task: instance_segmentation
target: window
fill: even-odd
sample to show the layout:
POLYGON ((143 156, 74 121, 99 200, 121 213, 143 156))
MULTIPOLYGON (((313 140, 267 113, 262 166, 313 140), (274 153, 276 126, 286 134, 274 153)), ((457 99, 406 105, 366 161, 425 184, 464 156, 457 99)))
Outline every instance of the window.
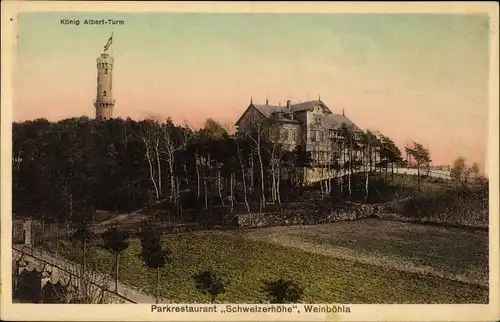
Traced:
POLYGON ((106 67, 105 72, 106 76, 108 73, 108 69, 106 67))
POLYGON ((287 141, 289 138, 289 132, 287 130, 283 130, 282 135, 282 140, 287 141))
POLYGON ((311 141, 314 142, 317 140, 316 133, 315 129, 314 131, 313 129, 310 134, 311 136, 311 141))
POLYGON ((316 124, 320 124, 321 122, 321 118, 322 120, 321 116, 315 116, 315 120, 316 124))
POLYGON ((290 132, 292 133, 292 140, 295 141, 296 141, 296 132, 294 131, 290 132))
POLYGON ((106 96, 107 95, 107 91, 105 90, 103 95, 106 96))
POLYGON ((319 140, 322 141, 324 140, 324 132, 320 132, 319 135, 319 140))

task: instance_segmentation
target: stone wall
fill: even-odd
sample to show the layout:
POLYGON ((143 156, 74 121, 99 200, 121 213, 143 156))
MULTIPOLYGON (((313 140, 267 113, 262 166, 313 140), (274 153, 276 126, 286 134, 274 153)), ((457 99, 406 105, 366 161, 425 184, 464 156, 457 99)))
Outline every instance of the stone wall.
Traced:
POLYGON ((38 283, 38 292, 37 297, 41 298, 44 287, 48 282, 55 284, 60 282, 63 287, 70 292, 75 292, 79 274, 84 274, 85 283, 83 289, 86 297, 93 296, 98 297, 104 291, 104 302, 117 304, 126 303, 155 303, 155 299, 151 296, 143 293, 129 286, 123 284, 119 282, 118 287, 118 292, 114 291, 115 285, 114 278, 105 274, 98 272, 90 271, 81 272, 81 267, 74 263, 60 258, 54 258, 51 254, 37 250, 32 251, 31 247, 16 245, 12 247, 13 290, 14 292, 23 272, 28 273, 35 271, 38 273, 38 281, 35 279, 28 279, 29 283, 38 283))
POLYGON ((364 204, 346 203, 342 205, 334 205, 326 201, 325 203, 308 206, 302 209, 284 210, 282 212, 264 213, 256 213, 238 214, 234 220, 238 227, 243 228, 249 228, 273 226, 300 225, 311 225, 322 224, 346 220, 355 220, 374 216, 378 216, 385 211, 386 205, 378 204, 364 204))

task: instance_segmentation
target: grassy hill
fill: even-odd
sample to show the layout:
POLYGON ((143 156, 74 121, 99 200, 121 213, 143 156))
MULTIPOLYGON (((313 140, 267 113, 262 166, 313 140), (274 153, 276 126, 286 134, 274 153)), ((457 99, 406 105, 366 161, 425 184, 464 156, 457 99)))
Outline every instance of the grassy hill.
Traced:
POLYGON ((410 219, 414 221, 441 223, 473 227, 488 228, 489 216, 489 192, 488 185, 484 184, 479 185, 451 187, 432 191, 426 191, 401 201, 393 204, 388 210, 393 213, 398 215, 402 218, 410 219))
MULTIPOLYGON (((229 283, 225 293, 216 302, 263 303, 267 301, 266 295, 261 291, 265 280, 287 276, 305 287, 303 302, 326 303, 482 303, 488 302, 488 290, 483 288, 432 276, 406 273, 383 267, 378 267, 307 252, 251 239, 238 232, 220 232, 214 231, 171 235, 165 236, 164 242, 172 251, 171 262, 161 270, 161 297, 177 303, 184 302, 208 303, 210 299, 196 290, 192 275, 209 264, 220 272, 229 283)), ((132 239, 130 246, 121 258, 120 280, 149 294, 155 294, 156 286, 156 271, 145 267, 140 257, 141 246, 137 239, 132 239)), ((106 251, 94 246, 90 260, 102 270, 113 274, 114 257, 106 251)), ((68 252, 74 254, 75 258, 81 256, 78 252, 68 252)), ((66 253, 69 246, 65 244, 66 253)))
MULTIPOLYGON (((417 176, 406 174, 395 174, 379 172, 375 172, 369 174, 368 185, 368 198, 366 199, 366 173, 355 173, 351 175, 350 182, 351 190, 349 193, 349 177, 344 175, 342 185, 339 180, 333 187, 331 197, 357 202, 376 203, 381 203, 403 198, 427 191, 434 191, 449 187, 451 182, 445 180, 436 178, 421 176, 420 181, 420 188, 417 176)), ((307 188, 308 192, 319 192, 321 183, 318 182, 307 188)))

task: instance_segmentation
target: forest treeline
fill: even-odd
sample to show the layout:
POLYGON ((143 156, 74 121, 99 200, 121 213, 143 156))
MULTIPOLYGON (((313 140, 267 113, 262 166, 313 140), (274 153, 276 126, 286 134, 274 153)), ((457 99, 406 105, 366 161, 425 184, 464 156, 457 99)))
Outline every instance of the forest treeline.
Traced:
POLYGON ((345 174, 346 180, 323 180, 320 189, 322 194, 351 193, 350 176, 356 169, 366 169, 366 194, 369 190, 369 173, 379 168, 389 174, 394 166, 412 160, 419 168, 430 163, 430 153, 419 142, 405 148, 406 159, 393 141, 385 135, 369 131, 354 134, 344 125, 329 142, 330 147, 320 160, 313 160, 312 155, 301 147, 287 147, 282 143, 279 125, 270 123, 259 126, 248 134, 231 134, 215 120, 208 119, 202 129, 195 129, 175 124, 169 119, 164 122, 148 119, 140 121, 113 119, 104 122, 81 117, 52 122, 44 119, 13 123, 13 213, 23 216, 34 216, 49 214, 53 218, 66 218, 74 213, 89 214, 97 209, 124 212, 141 208, 155 200, 167 200, 174 211, 182 211, 188 206, 197 207, 201 210, 222 206, 233 210, 237 204, 249 211, 251 207, 264 208, 268 202, 279 204, 294 200, 300 196, 305 184, 305 169, 314 167, 345 174))

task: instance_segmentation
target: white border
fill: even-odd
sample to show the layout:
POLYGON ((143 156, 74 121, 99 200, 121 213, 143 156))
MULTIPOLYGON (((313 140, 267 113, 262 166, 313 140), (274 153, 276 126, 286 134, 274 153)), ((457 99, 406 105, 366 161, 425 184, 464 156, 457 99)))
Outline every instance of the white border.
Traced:
POLYGON ((1 99, 1 223, 1 292, 1 319, 6 320, 98 320, 135 320, 139 321, 156 320, 176 320, 180 321, 207 320, 242 321, 256 320, 271 321, 299 320, 304 321, 332 321, 336 320, 355 321, 391 321, 396 320, 419 321, 491 321, 500 319, 499 302, 499 209, 498 205, 499 177, 498 165, 499 151, 499 99, 498 4, 494 2, 445 2, 423 3, 372 2, 368 3, 354 2, 289 2, 250 2, 118 2, 34 1, 30 2, 16 1, 2 1, 2 27, 1 82, 2 86, 1 99), (15 54, 15 42, 16 14, 22 11, 68 11, 177 12, 234 12, 327 13, 458 13, 479 13, 488 14, 491 20, 490 73, 490 94, 488 171, 490 180, 490 229, 489 233, 490 249, 490 305, 350 305, 352 313, 346 315, 326 314, 291 316, 284 314, 228 314, 224 315, 168 313, 150 313, 151 305, 81 305, 11 304, 11 167, 12 77, 15 54))

